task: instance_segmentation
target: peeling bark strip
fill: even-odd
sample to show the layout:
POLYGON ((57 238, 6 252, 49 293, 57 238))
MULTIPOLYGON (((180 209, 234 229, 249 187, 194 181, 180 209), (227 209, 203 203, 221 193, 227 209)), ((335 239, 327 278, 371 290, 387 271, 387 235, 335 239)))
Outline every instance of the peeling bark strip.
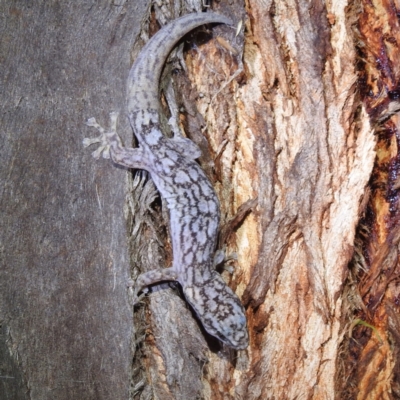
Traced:
POLYGON ((399 4, 386 1, 359 1, 360 12, 356 37, 359 54, 358 63, 360 74, 359 84, 361 95, 376 131, 377 141, 376 149, 377 154, 366 201, 367 206, 359 225, 356 243, 356 252, 352 264, 352 282, 356 282, 357 286, 352 286, 352 299, 348 306, 358 321, 363 321, 355 325, 346 350, 347 358, 347 367, 344 372, 348 385, 345 390, 345 398, 373 399, 380 398, 391 399, 400 397, 400 307, 399 262, 400 224, 399 189, 400 155, 399 151, 400 143, 400 43, 399 4))
MULTIPOLYGON (((248 308, 249 330, 253 343, 249 370, 243 384, 258 389, 258 397, 247 394, 246 398, 285 399, 303 398, 334 399, 339 345, 341 335, 342 289, 347 273, 347 265, 352 256, 355 229, 358 219, 361 198, 369 178, 374 158, 374 139, 365 110, 358 104, 356 94, 355 54, 349 20, 343 4, 337 1, 326 4, 318 1, 293 3, 284 1, 268 3, 250 0, 244 58, 245 81, 237 89, 238 137, 252 149, 240 148, 243 171, 234 171, 240 176, 250 176, 236 192, 256 193, 258 200, 259 224, 255 229, 259 233, 249 246, 258 246, 258 260, 248 266, 248 286, 243 297, 248 308)), ((246 250, 239 247, 239 265, 246 250)))

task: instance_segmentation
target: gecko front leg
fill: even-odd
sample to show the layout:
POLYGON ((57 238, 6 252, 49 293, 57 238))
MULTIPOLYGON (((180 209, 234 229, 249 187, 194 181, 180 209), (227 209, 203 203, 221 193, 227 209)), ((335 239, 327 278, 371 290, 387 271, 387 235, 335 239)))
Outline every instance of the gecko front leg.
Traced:
POLYGON ((134 286, 133 295, 133 303, 136 304, 139 299, 138 295, 140 291, 142 291, 146 287, 158 283, 165 281, 176 281, 178 276, 176 272, 172 267, 168 267, 170 268, 156 269, 140 274, 136 281, 132 286, 134 286))
POLYGON ((115 111, 110 114, 110 130, 106 131, 103 127, 98 124, 95 118, 91 118, 87 121, 87 125, 95 128, 100 132, 100 136, 93 138, 85 138, 83 141, 84 148, 94 144, 100 143, 99 147, 91 155, 96 159, 98 159, 102 153, 104 159, 109 159, 111 157, 114 163, 130 168, 143 169, 148 170, 148 164, 142 148, 127 148, 123 147, 121 140, 116 131, 118 115, 115 111))

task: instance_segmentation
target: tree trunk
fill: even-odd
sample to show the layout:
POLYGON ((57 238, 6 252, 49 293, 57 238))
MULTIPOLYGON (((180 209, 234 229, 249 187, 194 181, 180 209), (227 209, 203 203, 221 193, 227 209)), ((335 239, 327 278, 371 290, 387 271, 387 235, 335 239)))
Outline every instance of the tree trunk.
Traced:
POLYGON ((106 120, 110 109, 121 109, 125 101, 125 77, 131 63, 130 50, 146 12, 146 6, 133 2, 119 6, 90 4, 86 2, 32 2, 2 0, 0 4, 1 24, 1 173, 1 276, 0 280, 1 362, 0 399, 128 399, 131 370, 132 311, 127 298, 126 283, 129 276, 129 263, 126 238, 126 225, 122 214, 125 196, 125 172, 103 163, 95 163, 83 149, 82 140, 87 134, 86 120, 93 115, 106 120))
POLYGON ((397 268, 399 235, 397 231, 398 95, 398 25, 395 5, 383 3, 308 2, 214 1, 212 9, 235 20, 235 27, 221 25, 202 27, 187 35, 170 57, 160 82, 166 136, 170 114, 178 114, 181 128, 203 151, 199 162, 216 189, 221 204, 222 220, 218 246, 235 255, 220 272, 231 288, 239 295, 246 309, 250 339, 248 350, 232 351, 205 332, 174 283, 157 284, 134 310, 129 302, 128 278, 157 267, 171 265, 172 253, 168 232, 168 215, 147 173, 114 168, 107 160, 95 161, 82 146, 82 138, 94 134, 83 122, 92 116, 105 126, 110 111, 120 111, 118 130, 127 146, 134 140, 126 115, 125 83, 130 67, 144 43, 163 25, 183 14, 204 9, 201 0, 150 5, 146 2, 103 3, 1 1, 1 53, 1 142, 2 156, 0 320, 0 399, 353 399, 396 398, 400 395, 398 379, 399 330, 397 268))

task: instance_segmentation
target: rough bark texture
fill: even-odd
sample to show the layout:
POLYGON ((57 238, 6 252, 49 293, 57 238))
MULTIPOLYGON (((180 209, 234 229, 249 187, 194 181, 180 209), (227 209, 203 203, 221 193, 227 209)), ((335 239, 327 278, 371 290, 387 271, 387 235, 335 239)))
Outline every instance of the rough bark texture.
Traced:
POLYGON ((397 225, 398 95, 398 27, 395 4, 382 2, 308 1, 215 1, 212 8, 239 23, 238 29, 221 26, 200 28, 185 38, 168 63, 160 83, 167 133, 170 113, 177 113, 185 133, 204 150, 200 163, 218 191, 222 212, 220 246, 237 255, 232 271, 220 271, 246 305, 251 343, 246 351, 235 352, 223 347, 204 332, 174 284, 157 285, 132 315, 126 284, 128 277, 171 262, 172 256, 168 235, 168 217, 147 173, 113 168, 107 160, 94 161, 80 143, 91 132, 82 122, 93 116, 106 125, 109 111, 120 110, 119 132, 128 145, 133 138, 124 113, 126 79, 132 62, 145 42, 162 25, 184 13, 203 10, 202 1, 159 1, 150 8, 146 1, 121 3, 24 2, 0 0, 1 26, 1 156, 0 179, 2 183, 0 247, 0 399, 288 399, 397 398, 399 374, 398 359, 399 329, 397 275, 397 225), (378 128, 378 155, 370 190, 366 190, 376 156, 374 128, 378 128))
MULTIPOLYGON (((251 398, 334 398, 339 345, 341 338, 342 289, 347 273, 347 265, 352 255, 354 236, 362 195, 369 178, 374 158, 374 138, 365 110, 356 97, 355 52, 346 2, 275 2, 268 4, 249 1, 250 17, 245 54, 247 82, 239 91, 242 106, 240 131, 251 141, 255 175, 246 180, 258 194, 260 215, 258 220, 259 254, 257 262, 246 266, 248 283, 244 296, 249 310, 252 338, 251 366, 243 381, 251 398), (251 387, 260 388, 255 393, 251 387)), ((245 246, 239 245, 239 261, 241 251, 245 246)))
POLYGON ((376 131, 377 141, 376 151, 377 155, 369 186, 370 190, 365 200, 366 208, 359 225, 355 244, 356 252, 351 264, 351 273, 348 285, 347 308, 352 311, 354 319, 351 326, 351 333, 343 345, 345 360, 343 371, 347 384, 344 388, 341 398, 374 399, 396 399, 400 397, 399 335, 400 321, 399 253, 398 248, 400 239, 399 220, 399 187, 398 174, 400 162, 399 151, 400 106, 399 102, 400 58, 400 26, 398 18, 400 10, 400 2, 379 1, 360 1, 357 6, 359 18, 355 31, 359 56, 358 63, 360 74, 359 88, 376 131))

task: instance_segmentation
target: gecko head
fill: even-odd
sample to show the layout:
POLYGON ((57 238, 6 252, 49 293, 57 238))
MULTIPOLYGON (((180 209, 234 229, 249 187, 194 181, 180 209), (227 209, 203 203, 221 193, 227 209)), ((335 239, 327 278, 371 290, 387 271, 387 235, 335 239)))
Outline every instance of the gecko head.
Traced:
POLYGON ((238 350, 247 348, 249 342, 245 312, 240 300, 226 284, 221 276, 216 271, 212 278, 205 283, 182 287, 185 297, 196 313, 206 331, 230 347, 238 350))

